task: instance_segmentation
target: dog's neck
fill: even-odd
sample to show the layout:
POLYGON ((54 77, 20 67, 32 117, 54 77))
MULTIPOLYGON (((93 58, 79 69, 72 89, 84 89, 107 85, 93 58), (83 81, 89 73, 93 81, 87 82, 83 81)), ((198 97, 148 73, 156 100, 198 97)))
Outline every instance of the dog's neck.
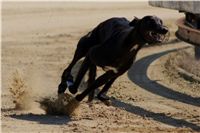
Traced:
POLYGON ((145 45, 146 44, 146 40, 144 39, 142 34, 140 33, 139 26, 136 26, 136 28, 134 28, 130 31, 125 40, 126 46, 127 48, 132 49, 135 45, 139 45, 138 46, 137 50, 139 47, 139 49, 145 45))

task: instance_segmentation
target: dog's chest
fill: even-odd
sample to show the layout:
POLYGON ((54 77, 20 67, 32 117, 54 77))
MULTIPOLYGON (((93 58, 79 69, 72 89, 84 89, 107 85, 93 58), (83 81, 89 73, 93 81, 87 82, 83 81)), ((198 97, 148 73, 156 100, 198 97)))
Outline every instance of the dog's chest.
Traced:
POLYGON ((118 69, 116 67, 110 66, 104 66, 102 69, 107 72, 108 71, 113 71, 114 73, 118 73, 118 69))
POLYGON ((135 59, 137 52, 139 48, 139 45, 138 44, 134 45, 129 51, 128 50, 126 54, 125 52, 125 55, 120 58, 116 59, 114 63, 111 65, 106 66, 102 67, 104 71, 113 71, 115 73, 119 73, 119 72, 128 70, 131 66, 133 62, 135 59))

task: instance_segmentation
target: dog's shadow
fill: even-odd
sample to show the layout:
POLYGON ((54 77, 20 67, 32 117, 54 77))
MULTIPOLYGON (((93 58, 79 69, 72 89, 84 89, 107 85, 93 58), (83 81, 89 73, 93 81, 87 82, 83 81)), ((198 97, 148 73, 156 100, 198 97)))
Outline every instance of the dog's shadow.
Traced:
MULTIPOLYGON (((144 78, 146 83, 146 81, 150 82, 146 74, 147 72, 147 68, 151 62, 165 54, 175 51, 176 50, 172 50, 170 51, 164 52, 150 56, 144 58, 136 62, 135 65, 139 65, 143 62, 146 62, 146 65, 140 68, 143 68, 142 71, 144 74, 142 78, 137 77, 141 74, 132 74, 136 71, 133 66, 128 73, 129 78, 134 82, 143 88, 151 92, 167 98, 176 100, 184 103, 191 104, 197 106, 199 106, 199 100, 185 94, 182 94, 169 89, 165 87, 161 86, 161 90, 154 91, 154 90, 151 86, 143 84, 144 78), (166 94, 174 94, 172 95, 168 95, 166 94), (164 93, 164 92, 168 92, 169 93, 164 93)), ((138 106, 133 105, 116 99, 112 99, 113 106, 124 109, 128 112, 144 117, 148 117, 151 118, 156 121, 169 125, 176 127, 187 127, 192 129, 196 131, 200 131, 200 126, 197 125, 193 123, 191 123, 183 119, 179 119, 173 118, 164 114, 165 113, 157 113, 146 110, 138 106)), ((56 116, 41 114, 36 114, 28 113, 30 114, 25 114, 15 115, 17 114, 10 115, 11 118, 15 118, 15 119, 31 121, 40 123, 41 124, 59 125, 66 124, 72 120, 69 117, 65 116, 56 116)), ((80 61, 75 68, 74 73, 78 73, 77 72, 79 68, 82 63, 82 61, 80 61)), ((155 84, 159 85, 156 83, 155 83, 155 84)))
POLYGON ((38 122, 40 124, 57 125, 61 125, 66 124, 70 121, 71 121, 70 117, 64 116, 57 116, 42 114, 37 114, 27 113, 29 114, 25 114, 15 115, 17 114, 10 115, 10 117, 15 119, 22 120, 30 121, 34 122, 38 122))
MULTIPOLYGON (((177 91, 171 89, 160 84, 155 81, 151 80, 147 75, 147 71, 150 64, 157 59, 166 54, 179 50, 180 49, 174 49, 176 50, 171 50, 162 52, 144 57, 140 59, 134 63, 132 68, 128 71, 128 78, 137 85, 146 90, 150 92, 163 97, 181 102, 186 104, 190 104, 199 107, 200 105, 200 98, 191 96, 177 91)), ((173 118, 164 114, 165 113, 155 113, 144 109, 138 106, 131 105, 118 100, 114 100, 113 102, 115 107, 118 107, 123 108, 127 111, 141 116, 150 117, 157 121, 170 125, 177 127, 188 127, 196 131, 200 131, 200 126, 193 123, 191 123, 183 119, 179 119, 173 118)), ((181 49, 186 49, 189 47, 185 47, 181 49)))
POLYGON ((151 118, 156 121, 161 122, 165 124, 170 125, 176 127, 185 127, 190 128, 195 131, 200 131, 200 126, 197 125, 193 123, 191 123, 183 119, 178 119, 170 117, 163 113, 158 113, 152 112, 148 110, 142 108, 138 106, 133 105, 128 103, 126 103, 120 100, 116 99, 111 99, 112 101, 112 106, 119 108, 121 108, 127 111, 128 112, 144 117, 151 118))

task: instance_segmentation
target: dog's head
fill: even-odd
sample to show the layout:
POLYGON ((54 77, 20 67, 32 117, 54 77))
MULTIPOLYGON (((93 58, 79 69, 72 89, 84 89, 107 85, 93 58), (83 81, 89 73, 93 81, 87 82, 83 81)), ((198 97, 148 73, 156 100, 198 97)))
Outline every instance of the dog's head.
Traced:
POLYGON ((161 19, 155 16, 146 16, 144 17, 138 21, 139 25, 139 31, 141 35, 142 35, 146 42, 150 44, 155 43, 160 43, 164 41, 168 37, 169 37, 168 35, 169 31, 167 27, 163 25, 163 23, 161 19))

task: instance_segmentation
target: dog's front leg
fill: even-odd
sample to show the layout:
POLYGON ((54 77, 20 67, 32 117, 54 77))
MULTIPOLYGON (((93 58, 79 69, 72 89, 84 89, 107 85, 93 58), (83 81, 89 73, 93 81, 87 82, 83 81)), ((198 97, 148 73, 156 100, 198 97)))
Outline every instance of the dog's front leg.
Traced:
MULTIPOLYGON (((96 68, 97 70, 96 65, 93 64, 90 66, 89 73, 88 86, 86 87, 90 87, 94 82, 96 77, 96 68)), ((89 94, 88 98, 88 102, 90 102, 94 99, 95 91, 96 90, 92 90, 89 94)))
POLYGON ((98 78, 97 79, 93 84, 80 94, 76 96, 76 100, 81 101, 93 90, 94 90, 99 87, 106 83, 107 81, 115 77, 116 75, 113 71, 109 71, 107 72, 98 78))
POLYGON ((116 77, 114 78, 113 78, 106 83, 101 91, 98 93, 97 98, 103 102, 110 100, 109 99, 108 95, 107 97, 106 94, 111 86, 113 84, 117 77, 116 77))

